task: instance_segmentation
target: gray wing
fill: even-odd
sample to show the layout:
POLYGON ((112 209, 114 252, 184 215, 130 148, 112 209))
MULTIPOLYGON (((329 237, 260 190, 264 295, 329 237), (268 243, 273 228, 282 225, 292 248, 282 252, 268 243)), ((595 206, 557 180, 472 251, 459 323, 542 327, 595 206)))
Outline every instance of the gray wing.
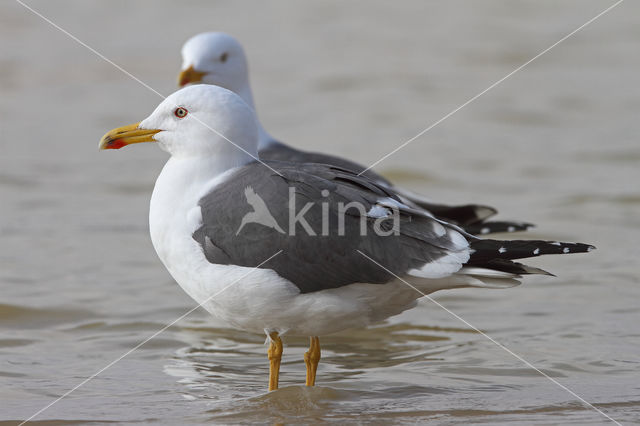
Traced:
MULTIPOLYGON (((497 213, 497 209, 489 206, 473 204, 457 205, 447 205, 429 201, 415 194, 411 194, 394 187, 391 182, 371 169, 366 171, 362 175, 397 192, 411 204, 427 210, 438 218, 462 227, 471 234, 485 234, 501 232, 525 231, 534 225, 519 221, 486 221, 497 213)), ((357 174, 365 170, 365 166, 337 156, 321 153, 301 151, 279 142, 275 141, 259 152, 261 159, 300 163, 318 163, 327 164, 351 171, 357 174)))
POLYGON ((282 249, 282 253, 260 267, 273 270, 294 284, 304 293, 339 287, 354 283, 385 283, 394 279, 393 275, 359 254, 358 250, 378 261, 396 275, 404 275, 411 269, 418 269, 455 251, 461 251, 460 240, 451 241, 451 232, 443 232, 443 226, 436 220, 409 208, 399 210, 399 233, 389 232, 394 225, 393 220, 381 215, 379 200, 398 201, 397 197, 387 189, 349 171, 323 164, 300 164, 268 162, 281 176, 258 162, 237 169, 229 178, 200 200, 203 225, 192 234, 211 263, 255 267, 282 249), (245 190, 249 187, 263 200, 271 216, 285 233, 261 221, 245 223, 240 233, 236 234, 245 215, 258 216, 245 197, 245 190), (296 202, 292 217, 300 213, 310 203, 303 216, 312 232, 310 233, 300 221, 290 224, 290 198, 296 202), (345 206, 351 202, 362 204, 364 212, 352 207, 345 211, 343 231, 340 232, 340 205, 345 206), (382 235, 374 229, 376 219, 380 228, 392 235, 382 235), (328 222, 323 236, 323 210, 328 222), (375 214, 367 215, 376 204, 375 214), (361 219, 366 232, 361 234, 361 219))
POLYGON ((260 159, 299 163, 310 163, 327 164, 351 171, 356 174, 360 173, 367 178, 390 187, 393 186, 391 182, 371 169, 366 170, 366 166, 359 164, 341 157, 322 153, 301 151, 279 142, 275 142, 260 151, 260 159))

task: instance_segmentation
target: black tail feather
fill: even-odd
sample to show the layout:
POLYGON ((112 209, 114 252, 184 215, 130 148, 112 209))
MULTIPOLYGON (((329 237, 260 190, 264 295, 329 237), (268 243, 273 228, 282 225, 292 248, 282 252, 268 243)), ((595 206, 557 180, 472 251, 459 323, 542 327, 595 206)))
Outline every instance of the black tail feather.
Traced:
POLYGON ((467 264, 478 266, 497 259, 504 260, 510 260, 534 257, 550 254, 586 253, 596 248, 590 244, 558 242, 538 240, 502 240, 479 239, 471 242, 471 248, 474 250, 467 264))

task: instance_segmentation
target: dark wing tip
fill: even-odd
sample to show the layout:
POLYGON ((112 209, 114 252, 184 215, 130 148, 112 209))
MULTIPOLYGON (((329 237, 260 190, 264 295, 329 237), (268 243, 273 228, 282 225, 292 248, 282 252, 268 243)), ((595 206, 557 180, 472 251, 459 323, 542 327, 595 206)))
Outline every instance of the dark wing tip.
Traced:
POLYGON ((485 221, 463 226, 466 231, 474 235, 484 235, 496 233, 509 233, 525 231, 536 226, 534 224, 526 222, 510 221, 485 221))

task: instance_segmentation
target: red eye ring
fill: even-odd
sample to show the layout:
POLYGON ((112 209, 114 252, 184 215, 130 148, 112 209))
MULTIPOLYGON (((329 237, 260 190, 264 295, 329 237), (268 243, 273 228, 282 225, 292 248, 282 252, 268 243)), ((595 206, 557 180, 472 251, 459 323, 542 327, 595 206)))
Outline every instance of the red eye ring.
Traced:
POLYGON ((174 114, 176 117, 181 119, 185 117, 188 113, 188 111, 187 109, 182 107, 179 107, 175 109, 174 114))

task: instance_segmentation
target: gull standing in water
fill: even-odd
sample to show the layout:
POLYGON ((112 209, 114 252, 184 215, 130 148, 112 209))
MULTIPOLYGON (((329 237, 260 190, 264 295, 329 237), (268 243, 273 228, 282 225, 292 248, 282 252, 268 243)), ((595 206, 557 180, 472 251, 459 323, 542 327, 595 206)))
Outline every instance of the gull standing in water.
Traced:
POLYGON ((380 321, 414 307, 418 298, 439 290, 468 287, 503 288, 518 285, 523 274, 549 274, 540 269, 516 263, 515 259, 551 254, 590 252, 592 245, 528 240, 503 241, 479 238, 420 209, 406 205, 390 187, 353 171, 325 164, 257 161, 260 130, 253 109, 234 93, 224 88, 205 84, 186 87, 169 96, 144 121, 110 131, 100 140, 100 149, 118 149, 131 144, 151 142, 171 155, 158 177, 151 198, 149 220, 152 243, 160 259, 175 280, 198 304, 233 327, 253 333, 266 333, 271 343, 268 353, 270 363, 269 390, 278 389, 283 334, 310 336, 311 345, 305 356, 308 386, 314 386, 320 354, 319 336, 380 321), (264 207, 269 220, 242 224, 243 217, 264 207))

